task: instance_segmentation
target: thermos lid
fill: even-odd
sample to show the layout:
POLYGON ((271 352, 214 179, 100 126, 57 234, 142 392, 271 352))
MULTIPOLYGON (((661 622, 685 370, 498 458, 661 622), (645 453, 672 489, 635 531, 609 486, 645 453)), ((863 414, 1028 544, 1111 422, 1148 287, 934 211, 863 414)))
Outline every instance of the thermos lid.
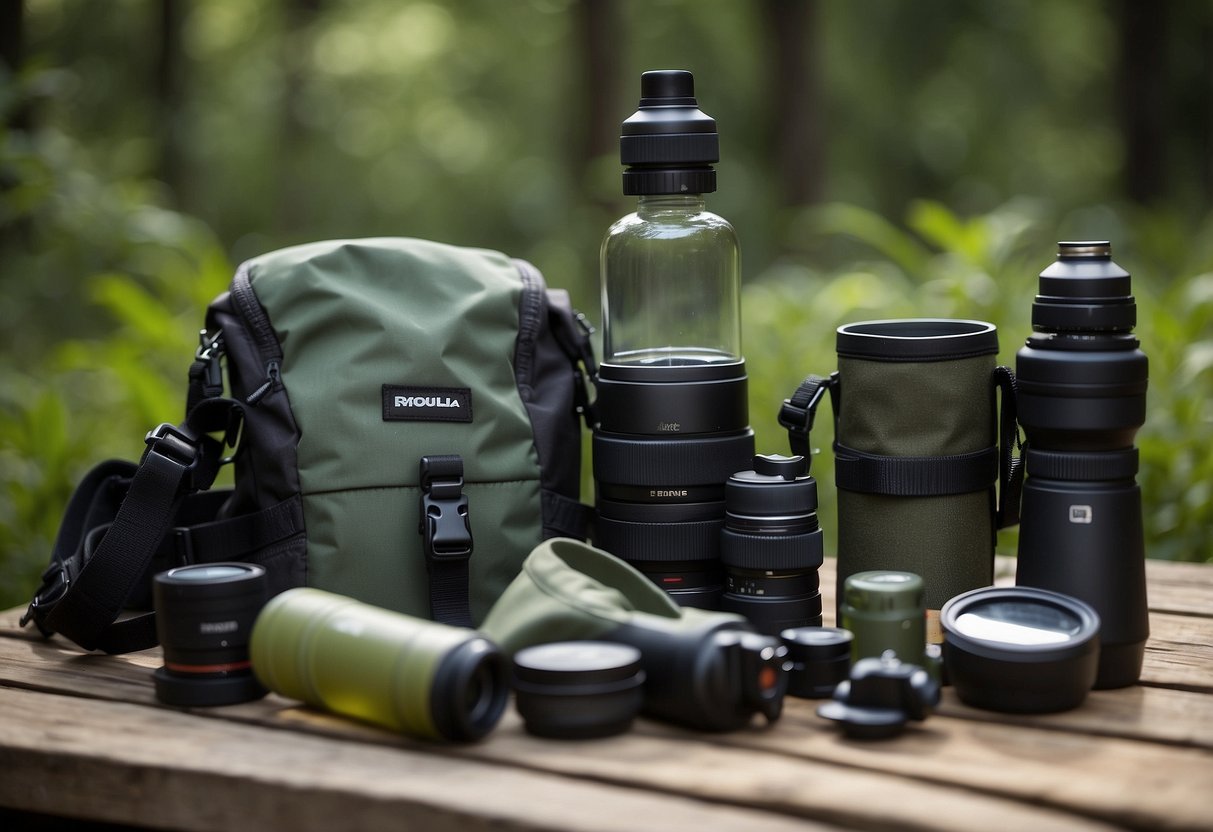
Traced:
POLYGON ((919 611, 923 609, 924 580, 914 573, 899 571, 867 571, 854 574, 846 578, 844 586, 844 603, 858 611, 875 612, 919 611))
POLYGON ((1100 618, 1092 607, 1080 600, 1063 594, 1032 587, 987 587, 960 594, 943 605, 940 618, 944 637, 944 656, 950 679, 961 699, 970 705, 999 711, 1029 713, 1066 710, 1080 704, 1095 681, 1098 666, 1100 618))

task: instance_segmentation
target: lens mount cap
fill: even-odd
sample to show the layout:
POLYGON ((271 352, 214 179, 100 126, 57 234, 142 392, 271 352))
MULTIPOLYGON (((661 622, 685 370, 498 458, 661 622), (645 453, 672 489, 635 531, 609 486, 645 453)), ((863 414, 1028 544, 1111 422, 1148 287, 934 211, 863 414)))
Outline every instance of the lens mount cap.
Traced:
POLYGON ((1098 667, 1100 616, 1085 602, 1063 594, 1032 587, 987 587, 966 592, 949 600, 942 608, 940 619, 944 637, 944 657, 950 680, 961 700, 976 707, 1011 713, 1045 713, 1072 709, 1082 703, 1095 680, 1098 667))

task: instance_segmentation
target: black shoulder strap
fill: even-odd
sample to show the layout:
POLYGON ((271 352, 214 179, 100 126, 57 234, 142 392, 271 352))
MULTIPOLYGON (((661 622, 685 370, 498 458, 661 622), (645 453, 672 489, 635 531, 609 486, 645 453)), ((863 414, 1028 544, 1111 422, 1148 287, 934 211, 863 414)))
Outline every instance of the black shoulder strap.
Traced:
POLYGON ((146 448, 139 465, 123 462, 102 463, 80 483, 67 507, 42 583, 21 621, 22 627, 33 621, 44 635, 60 633, 86 649, 99 649, 112 653, 143 649, 157 644, 152 614, 115 621, 143 579, 181 507, 190 496, 210 487, 222 463, 225 443, 207 434, 221 424, 234 436, 230 420, 238 403, 216 397, 200 404, 180 427, 165 423, 146 434, 146 448))
POLYGON ((146 571, 185 496, 210 486, 221 464, 223 443, 191 428, 187 422, 180 427, 165 423, 147 433, 145 454, 129 478, 129 486, 110 524, 98 535, 87 524, 98 488, 113 488, 113 477, 120 473, 113 464, 100 466, 87 477, 72 497, 41 586, 21 623, 33 620, 44 634, 60 633, 86 649, 122 652, 155 645, 156 638, 150 614, 114 623, 146 571))

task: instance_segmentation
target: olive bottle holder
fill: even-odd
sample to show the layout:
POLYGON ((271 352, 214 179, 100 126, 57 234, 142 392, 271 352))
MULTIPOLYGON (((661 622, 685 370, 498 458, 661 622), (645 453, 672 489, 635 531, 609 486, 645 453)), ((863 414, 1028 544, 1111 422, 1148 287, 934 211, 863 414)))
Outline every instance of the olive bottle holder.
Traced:
POLYGON ((920 575, 924 581, 928 641, 939 642, 938 613, 945 602, 961 592, 992 584, 996 529, 1017 524, 1022 472, 1012 449, 1018 444, 1013 374, 1009 368, 996 366, 998 343, 995 325, 974 320, 907 319, 853 323, 837 329, 838 370, 827 377, 809 376, 781 408, 778 421, 788 430, 792 452, 809 456, 809 436, 818 403, 829 392, 835 420, 835 477, 838 490, 838 600, 847 576, 869 570, 902 570, 920 575), (997 390, 1003 392, 999 420, 997 390))

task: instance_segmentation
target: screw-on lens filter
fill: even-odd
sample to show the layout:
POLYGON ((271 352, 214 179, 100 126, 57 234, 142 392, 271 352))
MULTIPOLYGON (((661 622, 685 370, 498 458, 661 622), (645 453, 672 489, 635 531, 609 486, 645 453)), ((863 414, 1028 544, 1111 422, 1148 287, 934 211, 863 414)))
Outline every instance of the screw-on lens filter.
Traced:
POLYGON ((961 700, 973 706, 1005 712, 1038 713, 1068 710, 1082 703, 1095 680, 1099 657, 1099 616, 1088 604, 1064 594, 1028 587, 988 587, 960 594, 946 603, 941 612, 941 624, 944 634, 944 658, 949 678, 961 700))
POLYGON ((529 733, 548 738, 581 739, 610 736, 627 730, 642 705, 642 688, 645 678, 639 649, 628 645, 593 641, 549 643, 521 650, 514 657, 516 705, 529 733))

